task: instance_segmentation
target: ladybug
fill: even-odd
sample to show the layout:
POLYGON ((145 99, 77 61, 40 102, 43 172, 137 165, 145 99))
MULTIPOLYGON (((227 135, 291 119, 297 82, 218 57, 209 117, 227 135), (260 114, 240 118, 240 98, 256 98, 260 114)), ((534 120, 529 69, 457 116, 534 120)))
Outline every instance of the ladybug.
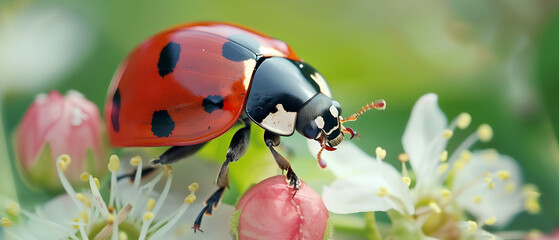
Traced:
POLYGON ((340 104, 332 98, 331 92, 323 76, 313 67, 300 59, 286 43, 250 29, 232 24, 212 22, 199 22, 175 27, 155 35, 136 47, 116 72, 109 87, 105 109, 105 120, 112 145, 123 147, 140 146, 173 146, 151 163, 156 164, 169 164, 193 154, 209 141, 220 136, 236 124, 244 125, 234 135, 217 178, 218 189, 209 197, 194 224, 194 231, 199 230, 203 214, 210 215, 218 204, 228 183, 228 164, 240 159, 247 151, 252 122, 265 130, 264 140, 281 170, 285 170, 288 183, 297 191, 300 183, 289 162, 275 149, 280 143, 280 136, 290 136, 296 131, 306 137, 318 141, 322 148, 318 155, 320 167, 327 167, 319 156, 323 149, 332 150, 344 139, 344 134, 357 135, 352 129, 342 126, 342 122, 355 120, 362 112, 372 108, 383 109, 386 103, 382 100, 369 104, 356 114, 345 119, 341 117, 342 110, 340 104))

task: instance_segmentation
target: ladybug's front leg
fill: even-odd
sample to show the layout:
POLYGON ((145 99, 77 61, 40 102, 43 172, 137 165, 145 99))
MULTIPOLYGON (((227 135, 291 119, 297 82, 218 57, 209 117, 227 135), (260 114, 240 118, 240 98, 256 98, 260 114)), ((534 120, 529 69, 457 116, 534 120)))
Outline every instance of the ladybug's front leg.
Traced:
POLYGON ((280 136, 268 131, 266 131, 264 135, 264 139, 266 144, 269 148, 276 162, 282 171, 287 170, 286 176, 288 181, 289 181, 289 185, 293 186, 295 190, 299 190, 300 184, 299 179, 292 169, 289 161, 273 148, 280 144, 280 136))
POLYGON ((214 208, 217 208, 220 202, 226 187, 229 185, 228 168, 229 163, 234 162, 240 159, 246 152, 248 148, 250 140, 250 122, 245 121, 245 126, 237 131, 234 135, 232 139, 228 150, 226 155, 226 159, 221 166, 220 170, 218 174, 216 183, 219 187, 205 202, 206 206, 202 209, 195 221, 194 226, 194 231, 201 230, 200 228, 203 216, 206 215, 212 215, 214 208))

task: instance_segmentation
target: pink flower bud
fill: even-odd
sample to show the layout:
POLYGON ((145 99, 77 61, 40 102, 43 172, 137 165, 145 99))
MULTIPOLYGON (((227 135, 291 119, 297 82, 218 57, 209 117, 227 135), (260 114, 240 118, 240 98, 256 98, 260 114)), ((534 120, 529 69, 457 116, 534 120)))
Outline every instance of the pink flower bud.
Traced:
POLYGON ((326 231, 329 214, 319 194, 303 182, 301 183, 300 190, 294 195, 294 189, 286 183, 285 176, 276 176, 267 179, 256 185, 246 192, 238 204, 237 209, 241 211, 238 224, 238 229, 239 239, 243 240, 248 239, 323 239, 326 231))
POLYGON ((52 190, 60 188, 56 168, 56 158, 62 154, 68 154, 72 160, 65 174, 71 182, 79 182, 81 172, 87 171, 93 174, 100 174, 105 168, 104 154, 101 133, 101 123, 99 111, 96 105, 84 98, 82 94, 76 91, 70 91, 65 97, 56 91, 52 91, 49 95, 43 94, 38 95, 25 114, 20 124, 17 136, 17 151, 21 167, 33 184, 52 190))

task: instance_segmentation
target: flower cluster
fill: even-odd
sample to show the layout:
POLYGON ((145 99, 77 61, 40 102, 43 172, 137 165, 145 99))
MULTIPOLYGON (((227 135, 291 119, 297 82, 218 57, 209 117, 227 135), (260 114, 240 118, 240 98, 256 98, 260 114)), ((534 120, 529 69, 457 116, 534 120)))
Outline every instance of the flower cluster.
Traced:
POLYGON ((130 164, 136 168, 132 184, 117 182, 117 174, 120 168, 120 159, 115 155, 111 156, 108 168, 111 173, 111 178, 109 190, 109 199, 106 203, 100 192, 102 186, 99 179, 85 172, 81 174, 81 179, 89 184, 89 189, 78 192, 72 187, 65 174, 70 167, 72 162, 69 155, 63 154, 57 158, 57 170, 60 181, 66 193, 54 199, 41 208, 37 209, 33 212, 21 209, 17 203, 9 204, 6 210, 10 216, 2 218, 1 222, 8 239, 145 239, 182 239, 180 229, 174 227, 188 208, 196 199, 195 193, 198 189, 198 184, 194 183, 188 186, 190 193, 184 199, 184 203, 179 206, 173 206, 166 202, 171 184, 173 174, 171 168, 167 166, 159 174, 149 181, 142 185, 142 161, 140 157, 134 157, 130 159, 130 164), (164 182, 163 190, 159 193, 154 190, 155 185, 160 181, 164 182), (165 207, 167 212, 173 211, 169 214, 159 214, 164 211, 165 207))
MULTIPOLYGON (((461 114, 449 124, 437 103, 437 95, 427 94, 419 99, 413 109, 402 140, 405 153, 397 156, 402 165, 401 173, 383 160, 388 153, 380 147, 376 149, 376 158, 370 157, 353 145, 345 142, 337 151, 325 153, 324 158, 337 178, 329 187, 325 187, 322 194, 326 207, 333 213, 345 213, 379 211, 389 211, 393 226, 393 234, 403 232, 394 230, 403 222, 414 227, 403 231, 418 237, 450 238, 454 236, 473 237, 477 239, 488 239, 496 237, 482 229, 484 225, 504 226, 519 212, 524 209, 533 212, 539 211, 537 190, 532 187, 523 188, 520 168, 514 160, 491 149, 487 150, 468 151, 476 141, 486 142, 492 138, 492 130, 487 124, 483 124, 450 154, 447 149, 447 143, 452 137, 455 130, 467 128, 471 122, 471 116, 465 112, 461 114), (466 219, 464 212, 471 214, 475 220, 466 219), (413 172, 407 171, 407 164, 411 165, 413 172)), ((312 143, 308 145, 313 151, 317 151, 312 143)))

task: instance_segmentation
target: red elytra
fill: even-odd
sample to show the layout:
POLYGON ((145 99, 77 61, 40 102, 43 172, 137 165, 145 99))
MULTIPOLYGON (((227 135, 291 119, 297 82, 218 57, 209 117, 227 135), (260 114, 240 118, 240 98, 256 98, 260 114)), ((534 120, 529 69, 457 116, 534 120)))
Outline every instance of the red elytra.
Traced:
POLYGON ((243 111, 253 72, 256 66, 256 58, 277 56, 295 60, 300 60, 286 43, 263 34, 240 26, 222 23, 199 22, 175 27, 154 36, 140 44, 128 57, 116 72, 109 88, 105 109, 105 121, 111 142, 114 146, 158 146, 191 145, 206 142, 223 134, 237 122, 243 111), (257 48, 253 49, 245 48, 255 39, 257 48), (236 36, 244 36, 248 42, 243 42, 244 37, 237 40, 236 36), (250 57, 251 52, 255 57, 250 57))

